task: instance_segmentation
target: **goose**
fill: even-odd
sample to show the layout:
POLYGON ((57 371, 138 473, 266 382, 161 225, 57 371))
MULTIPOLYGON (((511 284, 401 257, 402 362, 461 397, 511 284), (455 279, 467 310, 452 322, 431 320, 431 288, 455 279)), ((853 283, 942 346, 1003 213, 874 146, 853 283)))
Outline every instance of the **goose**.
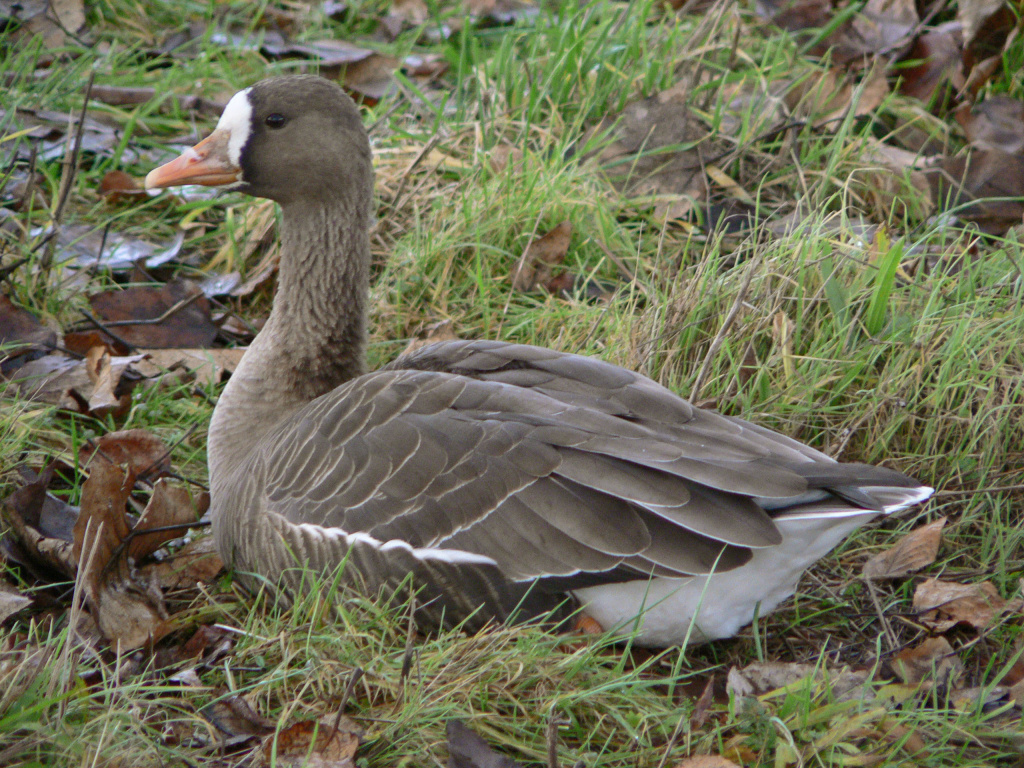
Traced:
POLYGON ((189 184, 220 186, 277 202, 281 209, 281 259, 273 310, 220 395, 209 425, 208 448, 213 536, 224 560, 248 589, 270 588, 286 602, 305 589, 350 586, 373 598, 416 589, 416 621, 426 627, 477 630, 491 623, 545 621, 563 628, 583 623, 651 647, 725 639, 793 594, 802 572, 865 522, 925 501, 933 490, 899 472, 879 466, 838 462, 809 446, 746 421, 698 408, 645 376, 599 360, 532 346, 485 340, 442 341, 402 355, 378 371, 367 372, 365 357, 373 195, 372 152, 358 109, 336 83, 308 75, 267 78, 232 96, 211 136, 146 176, 147 189, 189 184))

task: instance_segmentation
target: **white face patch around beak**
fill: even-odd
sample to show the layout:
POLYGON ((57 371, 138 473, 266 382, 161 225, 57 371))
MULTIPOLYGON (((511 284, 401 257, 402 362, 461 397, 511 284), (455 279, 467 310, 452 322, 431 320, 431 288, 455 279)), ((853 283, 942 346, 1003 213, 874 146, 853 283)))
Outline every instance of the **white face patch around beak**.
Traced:
POLYGON ((252 107, 249 96, 250 87, 236 93, 227 104, 217 124, 217 130, 222 130, 227 132, 229 136, 228 149, 228 157, 234 166, 240 166, 240 156, 242 149, 248 140, 251 128, 252 107))

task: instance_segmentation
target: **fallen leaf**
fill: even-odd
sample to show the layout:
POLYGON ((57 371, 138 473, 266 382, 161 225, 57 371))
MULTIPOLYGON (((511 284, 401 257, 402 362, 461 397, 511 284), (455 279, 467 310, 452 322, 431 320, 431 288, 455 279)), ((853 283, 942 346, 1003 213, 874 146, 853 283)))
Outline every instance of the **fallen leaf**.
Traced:
POLYGON ((99 464, 127 465, 132 473, 138 477, 153 481, 170 473, 171 468, 169 451, 163 441, 146 429, 131 429, 108 433, 94 440, 89 441, 79 450, 78 461, 82 467, 90 469, 99 464))
POLYGON ((446 728, 449 756, 448 768, 521 768, 519 763, 506 756, 502 755, 491 748, 484 739, 459 720, 453 719, 448 721, 446 728))
POLYGON ((106 172, 99 185, 99 194, 111 203, 120 203, 145 201, 149 199, 149 195, 135 178, 123 171, 115 170, 106 172))
POLYGON ((45 176, 38 171, 31 174, 26 170, 18 169, 13 169, 7 172, 0 183, 0 189, 3 193, 5 204, 10 206, 14 211, 23 212, 45 210, 50 207, 50 201, 47 193, 48 187, 45 176))
MULTIPOLYGON (((80 225, 60 227, 56 237, 55 262, 78 269, 94 269, 102 267, 116 271, 133 269, 137 262, 142 262, 147 269, 154 269, 176 258, 180 252, 184 241, 184 232, 179 232, 170 242, 155 244, 101 227, 96 228, 80 225)), ((32 237, 47 236, 51 230, 40 227, 29 231, 32 237)))
POLYGON ((878 62, 857 83, 849 74, 835 68, 827 70, 816 77, 810 77, 800 80, 785 93, 784 100, 795 116, 812 121, 816 127, 822 127, 844 119, 851 110, 854 116, 862 116, 874 113, 889 93, 885 64, 878 62))
POLYGON ((260 52, 276 58, 302 56, 317 60, 321 69, 348 65, 363 61, 378 55, 376 51, 358 46, 341 39, 331 38, 300 42, 289 42, 281 38, 275 39, 271 36, 264 36, 260 52))
POLYGON ((238 695, 229 695, 218 699, 200 710, 200 714, 228 737, 226 746, 234 746, 258 737, 262 737, 275 732, 275 723, 257 713, 245 699, 238 695))
POLYGON ((654 96, 628 104, 619 116, 605 118, 593 132, 592 137, 610 136, 614 140, 599 152, 596 159, 614 186, 629 198, 653 201, 657 218, 683 218, 692 210, 694 203, 707 197, 707 186, 704 177, 705 158, 716 153, 721 148, 709 139, 710 132, 693 114, 688 103, 691 87, 689 81, 684 81, 654 96))
POLYGON ((1024 152, 1024 102, 1004 95, 996 95, 972 106, 957 109, 956 116, 970 144, 977 149, 1010 154, 1018 154, 1024 152))
POLYGON ((194 498, 189 488, 183 484, 173 482, 166 478, 160 478, 154 483, 153 492, 142 515, 133 529, 133 537, 128 546, 128 555, 137 561, 150 555, 169 541, 183 537, 189 526, 194 525, 210 505, 208 494, 200 493, 194 498), (170 530, 157 530, 146 534, 151 529, 172 529, 170 530))
POLYGON ((807 680, 827 687, 836 701, 844 701, 852 699, 868 700, 874 697, 869 685, 870 675, 869 671, 852 670, 846 667, 830 668, 812 664, 781 662, 753 663, 742 669, 732 667, 728 674, 726 688, 729 693, 737 697, 761 696, 772 691, 788 688, 807 680))
POLYGON ((912 65, 901 68, 899 90, 902 94, 917 98, 926 104, 930 103, 943 86, 947 84, 955 90, 963 89, 966 81, 961 68, 961 52, 954 29, 949 26, 943 25, 917 37, 906 58, 906 62, 917 62, 912 65))
POLYGON ((979 34, 990 22, 992 17, 1005 10, 1006 0, 960 0, 957 4, 957 16, 962 26, 962 30, 965 46, 969 46, 979 34))
MULTIPOLYGON (((928 679, 944 685, 952 682, 963 673, 963 664, 956 656, 952 647, 944 637, 927 638, 916 647, 903 650, 897 654, 892 663, 895 670, 904 683, 917 684, 928 679)), ((879 698, 884 695, 879 691, 879 698)))
POLYGON ((909 46, 912 41, 911 35, 916 31, 920 20, 916 7, 915 0, 868 0, 849 23, 849 32, 844 36, 843 42, 854 54, 884 55, 893 53, 909 46))
POLYGON ((688 758, 680 762, 675 764, 675 768, 740 768, 737 764, 723 757, 716 755, 703 755, 688 758))
POLYGON ((131 530, 126 515, 126 504, 134 485, 135 473, 108 462, 95 462, 82 489, 82 508, 74 533, 74 554, 79 566, 81 580, 87 591, 89 608, 103 636, 122 652, 155 642, 171 630, 161 596, 156 590, 133 579, 125 542, 131 530))
POLYGON ((981 630, 993 623, 998 616, 1010 611, 1020 611, 1022 604, 1020 600, 1005 601, 990 582, 963 584, 938 580, 933 578, 919 585, 915 591, 913 602, 914 611, 919 614, 920 621, 932 631, 944 632, 956 625, 962 623, 981 630))
POLYGON ((305 721, 294 724, 276 734, 265 737, 262 750, 263 764, 299 768, 352 768, 362 732, 349 718, 341 717, 337 723, 326 721, 305 721))
POLYGON ((131 396, 125 392, 119 396, 115 393, 121 378, 120 372, 115 372, 112 366, 112 356, 105 347, 99 346, 91 348, 84 359, 86 370, 93 390, 87 401, 89 413, 101 418, 108 415, 117 416, 123 415, 130 408, 131 396))
POLYGON ((108 326, 111 334, 135 347, 170 348, 193 347, 208 347, 219 333, 210 316, 209 301, 197 286, 187 281, 177 280, 158 288, 139 286, 119 291, 107 291, 90 295, 89 302, 95 312, 106 323, 118 323, 116 328, 108 326))
POLYGON ((907 534, 894 546, 871 557, 863 566, 862 575, 866 578, 879 580, 901 578, 932 563, 937 556, 943 528, 947 518, 942 517, 907 534))
POLYGON ((420 348, 437 342, 457 340, 459 338, 452 329, 452 322, 449 318, 425 326, 417 330, 401 354, 406 355, 420 348))
POLYGON ((425 23, 429 17, 429 10, 424 0, 394 0, 391 5, 390 14, 397 17, 410 26, 415 27, 425 23))
POLYGON ((544 235, 532 241, 527 245, 512 271, 512 285, 515 290, 526 291, 532 290, 539 284, 546 284, 551 278, 551 268, 562 263, 567 255, 572 233, 572 224, 568 221, 564 221, 544 235))
POLYGON ((52 50, 64 46, 69 35, 73 35, 81 29, 85 23, 83 0, 38 0, 35 2, 3 3, 0 7, 0 26, 12 41, 20 38, 25 40, 37 37, 42 41, 45 49, 52 50))
POLYGON ((137 350, 146 357, 133 366, 139 374, 149 379, 155 378, 164 373, 182 370, 186 371, 194 381, 203 386, 220 383, 235 370, 246 350, 245 348, 208 348, 204 349, 143 349, 137 350))
POLYGON ((0 623, 2 623, 7 619, 32 603, 32 599, 24 595, 17 589, 4 581, 0 580, 0 623))
POLYGON ((130 348, 123 344, 96 330, 88 330, 65 333, 63 339, 63 346, 68 352, 85 357, 91 349, 98 347, 105 347, 113 356, 124 356, 131 352, 130 348))
POLYGON ((478 22, 484 21, 492 24, 505 25, 511 24, 519 20, 525 20, 535 17, 539 12, 537 5, 529 0, 463 0, 463 7, 470 16, 476 18, 478 22))
POLYGON ((501 173, 511 164, 514 173, 518 174, 522 172, 524 155, 521 149, 510 144, 504 142, 493 147, 487 155, 487 160, 492 170, 496 173, 501 173))
POLYGON ((224 568, 224 564, 217 550, 212 536, 206 536, 187 544, 175 553, 157 563, 145 566, 144 570, 151 573, 151 577, 165 590, 181 589, 194 587, 198 583, 211 583, 224 568))
POLYGON ((17 368, 42 354, 44 350, 52 350, 56 345, 57 333, 41 324, 33 313, 16 305, 5 295, 0 295, 0 345, 3 349, 0 359, 0 373, 6 376, 11 374, 17 368))
MULTIPOLYGON (((51 354, 32 361, 15 370, 11 378, 21 396, 29 399, 52 404, 71 411, 86 413, 95 388, 94 381, 97 371, 93 370, 91 375, 86 361, 72 359, 62 354, 51 354)), ((117 396, 125 374, 133 364, 143 358, 142 354, 122 357, 109 357, 109 379, 118 381, 113 390, 117 396)))
POLYGON ((691 730, 696 731, 700 730, 704 725, 708 718, 711 705, 713 702, 713 696, 715 676, 711 674, 701 694, 695 702, 693 711, 690 717, 690 724, 691 730))
POLYGON ((38 571, 36 565, 73 579, 77 569, 72 547, 73 529, 79 511, 52 496, 47 490, 55 469, 51 465, 5 498, 0 506, 0 512, 8 530, 2 539, 7 557, 27 568, 42 581, 46 581, 46 574, 38 571))
POLYGON ((397 82, 393 76, 401 64, 400 60, 387 56, 376 54, 374 56, 346 65, 338 78, 342 85, 358 102, 373 106, 386 96, 397 91, 397 82))

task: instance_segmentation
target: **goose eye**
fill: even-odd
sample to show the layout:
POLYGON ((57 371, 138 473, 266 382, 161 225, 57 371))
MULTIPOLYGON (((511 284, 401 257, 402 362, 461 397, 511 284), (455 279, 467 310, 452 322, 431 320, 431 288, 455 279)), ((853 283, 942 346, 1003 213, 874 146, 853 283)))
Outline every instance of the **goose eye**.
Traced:
POLYGON ((286 118, 281 114, 277 113, 273 113, 265 118, 265 123, 268 127, 276 129, 284 126, 286 122, 286 118))

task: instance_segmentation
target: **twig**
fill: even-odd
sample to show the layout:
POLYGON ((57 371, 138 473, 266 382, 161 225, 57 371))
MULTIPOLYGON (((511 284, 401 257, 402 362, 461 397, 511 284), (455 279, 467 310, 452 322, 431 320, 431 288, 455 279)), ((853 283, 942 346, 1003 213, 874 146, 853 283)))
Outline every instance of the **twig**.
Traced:
POLYGON ((549 718, 546 729, 547 763, 547 768, 559 768, 557 751, 558 747, 558 726, 566 722, 552 713, 549 718))
POLYGON ((0 268, 0 281, 7 280, 14 271, 29 261, 29 257, 24 257, 5 267, 0 268))
POLYGON ((590 241, 596 244, 617 268, 623 279, 627 280, 636 285, 639 290, 648 298, 650 297, 647 287, 642 283, 638 281, 636 273, 630 273, 626 266, 618 256, 612 252, 604 242, 597 238, 590 238, 590 241))
MULTIPOLYGON (((657 768, 664 768, 670 753, 674 748, 683 729, 684 723, 688 722, 687 716, 684 712, 680 717, 658 763, 657 768)), ((713 674, 705 690, 709 689, 714 680, 713 674)))
POLYGON ((889 622, 882 609, 874 583, 873 579, 867 577, 863 578, 867 586, 869 595, 876 612, 876 614, 881 623, 883 628, 883 632, 889 653, 894 653, 899 644, 895 634, 889 622))
POLYGON ((80 311, 94 326, 105 333, 119 343, 123 345, 130 351, 135 350, 136 346, 114 332, 108 329, 105 323, 98 319, 86 310, 80 308, 80 311))
POLYGON ((689 402, 694 403, 698 401, 704 382, 713 361, 725 337, 738 314, 739 310, 745 299, 755 270, 760 264, 760 257, 751 260, 735 300, 712 342, 698 372, 689 397, 689 402))
MULTIPOLYGON (((52 223, 54 233, 59 229, 78 168, 78 160, 81 148, 81 143, 88 105, 95 76, 95 70, 90 75, 86 85, 85 92, 73 143, 70 155, 65 155, 57 204, 54 211, 52 223)), ((48 270, 52 262, 54 251, 52 238, 41 263, 44 270, 48 270)))
POLYGON ((398 188, 390 206, 394 209, 398 208, 408 179, 411 174, 419 165, 428 154, 432 150, 436 147, 440 140, 440 136, 434 135, 424 146, 400 179, 398 188))
POLYGON ((333 723, 332 728, 327 739, 327 743, 331 742, 335 736, 340 726, 340 722, 349 700, 354 691, 355 686, 364 674, 364 669, 357 667, 353 670, 348 682, 333 723))
POLYGON ((1014 484, 1005 486, 990 486, 974 489, 943 490, 937 491, 933 494, 933 498, 956 496, 974 495, 978 494, 1007 492, 1024 491, 1024 484, 1014 484))
POLYGON ((406 642, 400 674, 400 683, 404 686, 406 680, 410 673, 414 656, 415 619, 416 601, 416 594, 410 583, 410 597, 408 619, 406 642))
POLYGON ((190 296, 177 302, 156 318, 133 320, 105 321, 103 330, 106 331, 107 328, 131 326, 145 326, 158 325, 164 322, 172 316, 188 306, 204 295, 202 292, 196 292, 190 296))

